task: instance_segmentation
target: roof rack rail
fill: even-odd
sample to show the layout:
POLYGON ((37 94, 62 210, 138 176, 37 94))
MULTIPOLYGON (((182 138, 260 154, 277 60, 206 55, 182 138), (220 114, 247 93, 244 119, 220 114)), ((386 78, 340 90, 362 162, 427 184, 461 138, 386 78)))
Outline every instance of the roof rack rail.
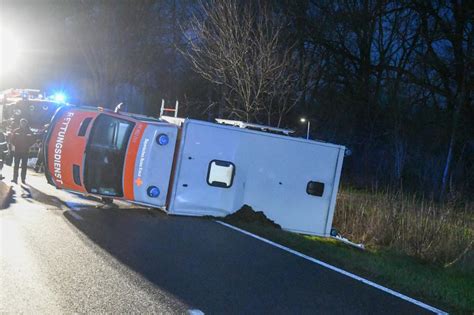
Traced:
POLYGON ((279 133, 287 135, 289 135, 294 132, 294 130, 278 128, 264 125, 249 123, 244 122, 235 120, 221 119, 215 119, 218 123, 228 125, 236 126, 236 127, 249 129, 258 130, 266 132, 279 133))

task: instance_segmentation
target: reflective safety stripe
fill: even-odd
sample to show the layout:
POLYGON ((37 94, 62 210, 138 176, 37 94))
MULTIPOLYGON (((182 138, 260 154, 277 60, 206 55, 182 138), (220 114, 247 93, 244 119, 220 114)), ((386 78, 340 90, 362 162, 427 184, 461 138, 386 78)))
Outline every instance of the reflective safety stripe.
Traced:
POLYGON ((0 142, 0 145, 6 145, 7 144, 6 140, 5 142, 0 142))

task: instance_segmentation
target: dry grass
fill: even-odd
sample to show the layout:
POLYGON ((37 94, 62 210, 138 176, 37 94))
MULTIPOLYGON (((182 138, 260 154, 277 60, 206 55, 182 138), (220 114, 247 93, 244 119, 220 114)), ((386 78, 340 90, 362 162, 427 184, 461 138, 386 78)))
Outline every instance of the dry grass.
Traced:
POLYGON ((465 269, 472 269, 474 265, 474 208, 472 203, 466 203, 461 206, 452 201, 442 204, 414 196, 408 196, 401 193, 381 192, 364 192, 341 189, 338 199, 333 225, 345 236, 357 242, 361 242, 374 249, 381 247, 393 249, 428 262, 439 264, 446 267, 455 266, 465 269))

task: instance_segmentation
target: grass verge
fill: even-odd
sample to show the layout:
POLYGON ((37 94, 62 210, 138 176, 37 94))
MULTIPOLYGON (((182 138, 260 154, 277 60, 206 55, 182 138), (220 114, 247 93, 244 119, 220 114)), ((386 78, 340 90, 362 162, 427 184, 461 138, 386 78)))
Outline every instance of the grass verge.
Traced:
POLYGON ((223 221, 280 244, 353 273, 371 280, 377 283, 452 313, 474 313, 474 271, 463 271, 456 268, 445 268, 407 255, 393 250, 372 248, 362 251, 346 245, 332 239, 297 234, 284 231, 275 228, 252 223, 248 223, 235 220, 224 219, 223 221))

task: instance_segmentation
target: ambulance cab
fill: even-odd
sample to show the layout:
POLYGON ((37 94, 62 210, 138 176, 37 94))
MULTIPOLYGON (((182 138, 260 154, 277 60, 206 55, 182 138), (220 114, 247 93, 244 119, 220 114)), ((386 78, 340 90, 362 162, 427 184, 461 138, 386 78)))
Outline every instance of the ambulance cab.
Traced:
POLYGON ((53 117, 44 142, 46 176, 49 183, 60 189, 103 197, 126 200, 145 205, 156 207, 165 207, 173 164, 175 148, 178 134, 178 127, 169 123, 146 117, 127 113, 123 114, 99 108, 87 107, 65 106, 59 108, 53 117))

